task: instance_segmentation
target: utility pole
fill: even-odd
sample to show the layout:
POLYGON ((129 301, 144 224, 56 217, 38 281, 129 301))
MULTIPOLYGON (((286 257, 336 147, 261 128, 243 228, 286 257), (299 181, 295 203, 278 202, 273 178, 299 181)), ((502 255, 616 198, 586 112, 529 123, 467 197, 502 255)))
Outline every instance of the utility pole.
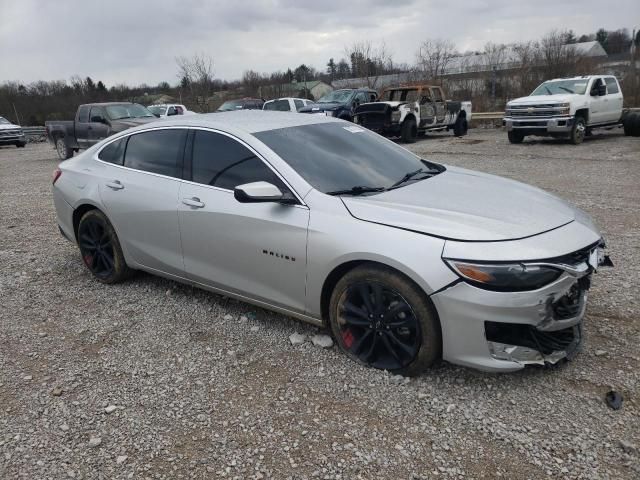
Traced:
POLYGON ((491 85, 491 91, 492 105, 493 111, 495 111, 496 105, 496 90, 497 70, 497 66, 493 64, 492 68, 491 85))

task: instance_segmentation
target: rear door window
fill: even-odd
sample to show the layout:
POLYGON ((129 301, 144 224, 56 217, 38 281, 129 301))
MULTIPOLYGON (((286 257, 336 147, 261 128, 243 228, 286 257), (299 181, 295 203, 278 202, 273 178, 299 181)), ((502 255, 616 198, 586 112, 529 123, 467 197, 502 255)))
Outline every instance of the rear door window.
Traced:
POLYGON ((89 113, 90 107, 85 105, 86 106, 80 106, 78 110, 78 122, 83 123, 88 123, 89 119, 89 113))
POLYGON ((616 79, 612 77, 606 77, 605 80, 607 88, 607 93, 610 94, 614 94, 619 93, 619 88, 616 79))
POLYGON ((162 129, 135 134, 130 136, 126 147, 124 165, 130 168, 177 178, 181 176, 182 159, 187 130, 181 129, 162 129))
POLYGON ((97 157, 101 160, 118 165, 123 165, 124 161, 124 155, 126 143, 127 138, 125 137, 111 143, 102 149, 97 157))
POLYGON ((283 192, 287 190, 283 183, 273 171, 258 157, 250 150, 235 139, 218 133, 196 130, 194 138, 192 158, 192 181, 229 190, 233 190, 236 186, 257 181, 265 181, 279 187, 283 192))

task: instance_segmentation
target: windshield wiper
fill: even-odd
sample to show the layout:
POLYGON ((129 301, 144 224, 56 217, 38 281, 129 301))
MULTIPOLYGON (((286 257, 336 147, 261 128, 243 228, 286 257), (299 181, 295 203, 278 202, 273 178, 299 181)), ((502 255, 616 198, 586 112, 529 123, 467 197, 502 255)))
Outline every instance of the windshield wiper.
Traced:
POLYGON ((433 169, 425 170, 421 168, 416 171, 410 172, 405 175, 399 180, 390 186, 388 190, 396 188, 410 180, 414 179, 417 175, 423 174, 426 176, 415 180, 422 180, 441 173, 441 170, 433 169))
POLYGON ((547 91, 549 95, 553 95, 552 91, 546 86, 544 87, 546 91, 547 91))
POLYGON ((326 192, 327 195, 352 195, 357 196, 366 193, 379 192, 383 192, 387 188, 381 187, 356 186, 355 186, 348 189, 338 190, 334 191, 326 192))
POLYGON ((558 86, 558 88, 562 89, 572 94, 576 93, 572 90, 563 86, 558 86))

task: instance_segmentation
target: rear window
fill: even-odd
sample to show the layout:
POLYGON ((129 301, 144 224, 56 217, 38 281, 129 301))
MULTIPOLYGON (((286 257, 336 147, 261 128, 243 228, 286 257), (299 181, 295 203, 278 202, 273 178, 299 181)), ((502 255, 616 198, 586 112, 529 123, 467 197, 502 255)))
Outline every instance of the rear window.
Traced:
POLYGON ((177 178, 181 176, 181 162, 186 134, 186 130, 178 129, 163 129, 136 134, 130 136, 127 144, 124 165, 130 168, 177 178))
POLYGON ((111 143, 102 149, 99 154, 98 158, 103 161, 119 165, 123 165, 124 155, 126 143, 126 137, 125 137, 111 143))
POLYGON ((264 110, 279 111, 289 111, 290 109, 289 103, 288 100, 276 100, 269 102, 265 103, 264 107, 263 108, 264 110))

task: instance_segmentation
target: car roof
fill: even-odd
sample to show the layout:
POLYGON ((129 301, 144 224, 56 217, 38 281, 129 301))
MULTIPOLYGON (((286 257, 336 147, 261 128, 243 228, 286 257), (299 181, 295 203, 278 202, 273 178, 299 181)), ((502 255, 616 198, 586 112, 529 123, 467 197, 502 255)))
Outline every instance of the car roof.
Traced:
POLYGON ((126 105, 131 105, 134 103, 132 102, 99 102, 97 103, 90 103, 80 105, 82 106, 107 106, 126 105))
MULTIPOLYGON (((322 115, 300 114, 296 113, 258 110, 236 110, 238 111, 220 112, 188 116, 182 116, 178 119, 159 120, 157 125, 164 127, 170 126, 183 127, 201 127, 217 129, 228 132, 240 131, 251 134, 259 132, 314 124, 338 122, 344 122, 335 118, 322 115)), ((125 131, 130 132, 135 130, 149 128, 157 124, 153 122, 125 131)))

